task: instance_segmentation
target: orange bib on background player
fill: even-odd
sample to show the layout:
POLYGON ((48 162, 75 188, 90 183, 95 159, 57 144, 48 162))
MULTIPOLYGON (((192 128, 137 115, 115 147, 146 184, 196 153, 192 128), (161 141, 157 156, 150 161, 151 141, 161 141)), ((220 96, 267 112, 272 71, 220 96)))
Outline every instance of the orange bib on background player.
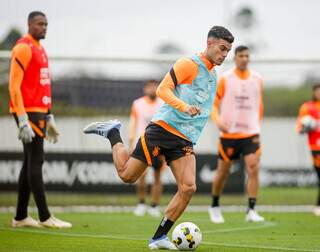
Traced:
MULTIPOLYGON (((310 145, 311 149, 320 149, 320 128, 318 125, 315 130, 309 132, 308 135, 309 147, 310 145)), ((312 101, 305 103, 305 106, 307 106, 308 114, 311 116, 318 122, 320 121, 320 109, 317 103, 312 101)))
POLYGON ((220 113, 221 119, 225 122, 229 129, 227 133, 231 134, 238 133, 252 135, 260 133, 261 123, 261 118, 260 108, 262 89, 262 80, 260 76, 254 72, 250 72, 248 78, 244 79, 239 78, 235 72, 235 70, 230 70, 223 74, 223 78, 225 79, 224 95, 220 105, 220 113))
MULTIPOLYGON (((23 99, 23 103, 25 108, 40 108, 51 109, 51 84, 49 68, 48 63, 48 58, 44 49, 41 46, 40 48, 36 47, 28 37, 24 37, 19 39, 16 44, 24 43, 30 46, 32 53, 32 57, 30 62, 24 71, 24 76, 23 80, 21 84, 21 91, 23 99)), ((13 105, 10 99, 10 110, 13 111, 13 105)))

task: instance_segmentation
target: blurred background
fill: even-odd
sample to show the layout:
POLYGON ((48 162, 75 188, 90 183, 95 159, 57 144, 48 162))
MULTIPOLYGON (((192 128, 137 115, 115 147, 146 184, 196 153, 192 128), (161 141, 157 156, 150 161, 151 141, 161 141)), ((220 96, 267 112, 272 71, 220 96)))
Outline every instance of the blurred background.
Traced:
MULTIPOLYGON (((234 47, 241 44, 249 46, 251 51, 251 68, 259 72, 265 80, 265 90, 264 94, 265 112, 262 134, 263 149, 260 180, 262 187, 262 203, 267 204, 269 199, 263 195, 275 195, 281 191, 286 202, 290 204, 292 188, 301 188, 306 203, 312 204, 316 191, 311 188, 316 182, 305 137, 298 135, 295 131, 295 121, 300 105, 311 97, 311 86, 320 82, 320 52, 318 48, 320 41, 318 11, 320 7, 320 1, 286 0, 205 0, 193 1, 173 0, 151 1, 145 0, 129 1, 123 0, 113 1, 85 0, 56 2, 47 0, 2 0, 0 13, 0 205, 14 205, 16 182, 21 165, 22 147, 17 138, 17 130, 12 117, 8 112, 8 79, 10 51, 18 38, 27 32, 27 15, 34 10, 43 11, 47 16, 49 25, 46 39, 42 43, 49 56, 52 77, 53 109, 61 135, 60 140, 56 145, 46 144, 47 158, 44 167, 44 175, 48 190, 72 193, 67 202, 76 204, 82 200, 90 203, 84 193, 104 193, 92 198, 92 204, 122 204, 120 195, 134 192, 134 187, 123 184, 116 175, 112 164, 109 145, 97 137, 87 137, 82 134, 82 129, 88 122, 117 117, 124 123, 122 134, 127 143, 129 114, 132 101, 142 95, 143 84, 149 79, 161 79, 178 57, 200 52, 205 49, 207 32, 214 25, 224 25, 235 35, 234 47)), ((216 160, 218 131, 211 120, 206 127, 195 150, 198 154, 197 174, 199 194, 209 193, 216 160)), ((232 203, 241 203, 244 190, 245 176, 241 162, 234 167, 227 189, 232 203), (232 195, 240 193, 240 199, 232 195)), ((166 193, 175 189, 172 173, 168 170, 163 175, 166 193)), ((225 64, 216 70, 220 73, 232 67, 232 51, 225 64)), ((302 194, 294 193, 294 197, 301 199, 302 194)), ((148 182, 152 184, 152 177, 149 173, 148 182)), ((272 203, 278 203, 276 195, 272 203)), ((123 203, 132 202, 126 199, 123 203)))

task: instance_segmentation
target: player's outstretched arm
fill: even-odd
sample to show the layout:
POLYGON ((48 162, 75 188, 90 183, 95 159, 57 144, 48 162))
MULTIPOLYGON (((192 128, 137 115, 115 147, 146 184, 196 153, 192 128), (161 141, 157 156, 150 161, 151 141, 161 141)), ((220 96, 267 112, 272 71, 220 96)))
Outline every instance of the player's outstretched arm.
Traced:
POLYGON ((167 73, 165 77, 160 84, 157 90, 157 96, 159 97, 172 107, 180 111, 188 114, 192 116, 196 115, 201 113, 200 108, 194 105, 187 104, 183 101, 174 95, 174 90, 176 86, 182 83, 191 85, 193 80, 198 72, 198 66, 190 59, 181 59, 176 62, 171 70, 167 73))
POLYGON ((223 122, 219 113, 219 108, 221 101, 223 98, 225 90, 225 81, 224 77, 223 77, 219 79, 218 86, 214 103, 211 115, 212 120, 215 122, 220 131, 225 132, 229 131, 227 125, 223 122))

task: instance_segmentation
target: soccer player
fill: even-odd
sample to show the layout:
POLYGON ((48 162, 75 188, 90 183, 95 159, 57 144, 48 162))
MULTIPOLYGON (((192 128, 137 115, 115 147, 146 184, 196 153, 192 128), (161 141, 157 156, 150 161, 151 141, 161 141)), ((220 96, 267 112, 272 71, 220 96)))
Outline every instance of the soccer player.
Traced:
POLYGON ((248 68, 249 60, 249 48, 245 46, 238 46, 235 50, 234 60, 235 64, 235 68, 225 72, 220 79, 218 84, 217 93, 212 114, 213 119, 221 132, 218 147, 219 155, 217 167, 212 186, 212 205, 209 209, 210 220, 214 223, 223 223, 224 221, 219 205, 219 199, 229 174, 233 161, 243 156, 248 176, 247 186, 248 202, 248 209, 246 217, 246 221, 257 222, 265 221, 263 217, 259 215, 255 209, 256 202, 259 185, 259 180, 258 176, 259 172, 260 152, 261 152, 259 135, 261 126, 263 109, 262 95, 263 89, 263 81, 259 74, 248 68))
POLYGON ((196 189, 196 162, 193 149, 211 113, 216 92, 216 77, 214 66, 222 64, 231 48, 234 38, 232 34, 225 28, 220 26, 214 26, 209 32, 207 38, 207 46, 204 52, 188 58, 182 58, 177 61, 161 82, 157 90, 157 94, 165 103, 156 114, 146 129, 145 133, 141 136, 131 157, 122 142, 119 130, 122 124, 118 121, 98 122, 88 125, 83 132, 87 134, 97 134, 108 139, 112 145, 113 159, 119 176, 125 183, 133 183, 143 174, 148 166, 152 166, 160 154, 164 155, 176 179, 178 190, 165 210, 164 217, 149 243, 149 249, 177 249, 167 236, 167 234, 175 222, 183 213, 196 189))
MULTIPOLYGON (((161 99, 156 96, 156 91, 159 83, 155 80, 149 80, 145 85, 143 89, 144 96, 139 98, 134 101, 132 105, 130 119, 129 142, 129 146, 130 152, 132 152, 136 143, 141 135, 143 134, 145 129, 151 120, 153 116, 159 109, 163 102, 161 99)), ((145 202, 147 191, 147 186, 145 181, 146 177, 146 172, 141 175, 137 182, 137 191, 139 202, 133 213, 137 216, 143 216, 147 211, 151 217, 160 217, 160 211, 158 205, 160 198, 162 190, 161 179, 161 172, 166 166, 165 159, 164 161, 163 155, 161 159, 159 156, 159 162, 153 164, 154 171, 153 176, 154 180, 151 189, 151 207, 148 208, 145 202)))
POLYGON ((60 220, 51 215, 48 208, 45 195, 42 173, 42 166, 44 159, 43 139, 45 138, 50 142, 57 142, 59 134, 56 127, 54 117, 50 112, 51 106, 51 84, 48 60, 46 53, 39 41, 45 38, 48 24, 47 19, 44 13, 37 11, 29 13, 28 20, 28 34, 18 40, 12 51, 9 86, 10 100, 10 111, 13 115, 17 123, 19 131, 18 138, 23 142, 24 159, 18 182, 18 199, 16 216, 12 221, 12 227, 35 227, 66 228, 71 227, 71 224, 60 220), (33 194, 39 215, 39 222, 28 216, 27 208, 31 192, 33 194))
POLYGON ((299 133, 308 135, 309 148, 311 152, 313 160, 313 165, 318 177, 318 196, 316 206, 313 211, 316 216, 320 216, 320 129, 318 121, 320 120, 320 84, 318 84, 313 87, 313 95, 312 100, 305 103, 300 107, 297 123, 297 129, 299 133), (305 116, 310 116, 310 119, 314 121, 314 127, 308 127, 308 125, 304 125, 302 121, 305 116))

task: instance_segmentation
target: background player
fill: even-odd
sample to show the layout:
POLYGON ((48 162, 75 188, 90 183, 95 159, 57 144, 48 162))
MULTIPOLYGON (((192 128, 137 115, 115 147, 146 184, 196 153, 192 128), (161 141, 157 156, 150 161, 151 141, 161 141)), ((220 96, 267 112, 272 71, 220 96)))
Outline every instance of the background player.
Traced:
MULTIPOLYGON (((130 126, 129 145, 130 153, 134 149, 134 145, 138 140, 151 120, 153 116, 159 109, 163 102, 161 99, 156 96, 156 92, 158 84, 157 80, 149 80, 145 85, 143 89, 144 96, 137 99, 133 102, 131 110, 130 121, 130 126)), ((167 166, 163 157, 153 166, 154 170, 154 180, 151 189, 151 207, 147 209, 147 205, 145 204, 145 200, 147 192, 147 185, 145 180, 147 172, 143 173, 137 182, 137 191, 139 202, 133 213, 137 216, 143 216, 147 212, 154 217, 160 217, 160 212, 158 206, 162 190, 161 179, 161 171, 167 166)))
POLYGON ((318 178, 318 196, 315 209, 314 207, 314 213, 316 216, 320 216, 320 129, 318 121, 320 120, 320 84, 313 86, 313 96, 312 100, 305 103, 300 107, 297 123, 297 130, 302 134, 306 133, 308 136, 309 149, 310 149, 312 155, 314 168, 317 174, 318 178), (306 116, 310 116, 314 123, 311 127, 309 127, 303 123, 303 119, 306 116))
POLYGON ((19 131, 18 137, 23 143, 24 158, 22 168, 20 172, 18 184, 18 199, 16 216, 12 221, 12 227, 25 227, 27 226, 38 227, 42 226, 54 228, 65 228, 72 227, 70 223, 59 220, 50 214, 46 200, 42 175, 42 166, 44 159, 43 138, 46 137, 48 141, 55 143, 58 139, 58 132, 56 128, 53 114, 50 113, 51 103, 51 82, 48 62, 48 58, 44 49, 38 41, 45 38, 48 23, 45 14, 41 12, 36 11, 30 13, 28 17, 28 34, 18 40, 12 51, 9 86, 10 100, 10 112, 13 114, 18 125, 19 131), (39 223, 27 214, 28 202, 32 191, 38 210, 40 222, 39 223))
POLYGON ((218 146, 219 154, 218 165, 212 185, 212 205, 209 209, 210 220, 215 223, 223 223, 224 221, 219 205, 219 199, 230 171, 233 161, 243 155, 247 170, 248 178, 247 186, 248 202, 248 211, 246 216, 246 220, 256 222, 265 220, 254 210, 256 202, 259 185, 259 181, 260 141, 259 136, 263 111, 262 95, 263 87, 263 82, 260 75, 248 68, 249 60, 249 49, 245 46, 238 46, 235 50, 234 63, 235 61, 235 68, 225 72, 219 81, 217 93, 212 116, 221 132, 218 146))
POLYGON ((146 168, 154 163, 159 154, 163 154, 175 177, 178 189, 165 211, 165 215, 149 244, 149 249, 177 249, 168 239, 167 234, 175 222, 183 213, 196 189, 196 162, 193 150, 193 146, 197 141, 210 115, 216 92, 216 77, 213 65, 221 65, 229 52, 234 38, 226 28, 219 26, 214 26, 209 32, 207 38, 207 48, 203 53, 178 60, 163 80, 157 90, 157 95, 166 102, 154 117, 139 141, 131 157, 122 142, 119 130, 122 124, 118 121, 111 121, 103 123, 92 123, 83 130, 85 134, 97 134, 109 139, 112 147, 113 159, 120 178, 127 183, 133 183, 144 173, 146 168))

